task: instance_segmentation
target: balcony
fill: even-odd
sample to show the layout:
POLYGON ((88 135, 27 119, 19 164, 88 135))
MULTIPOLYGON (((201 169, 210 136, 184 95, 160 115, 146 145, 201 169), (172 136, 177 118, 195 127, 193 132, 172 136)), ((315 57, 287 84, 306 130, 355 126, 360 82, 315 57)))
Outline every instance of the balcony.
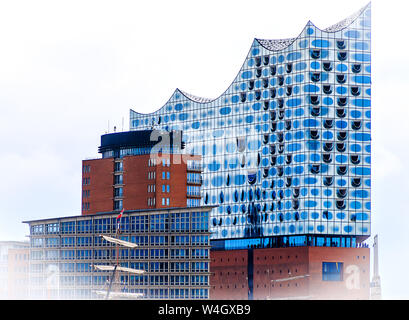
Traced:
POLYGON ((199 193, 195 192, 187 192, 187 197, 190 198, 194 198, 201 199, 202 197, 200 193, 199 191, 199 193))
POLYGON ((202 172, 203 170, 203 166, 199 163, 188 163, 187 166, 187 171, 198 172, 202 172))
POLYGON ((187 184, 198 185, 202 185, 203 180, 202 180, 201 176, 200 179, 194 178, 189 178, 188 176, 187 180, 187 184))

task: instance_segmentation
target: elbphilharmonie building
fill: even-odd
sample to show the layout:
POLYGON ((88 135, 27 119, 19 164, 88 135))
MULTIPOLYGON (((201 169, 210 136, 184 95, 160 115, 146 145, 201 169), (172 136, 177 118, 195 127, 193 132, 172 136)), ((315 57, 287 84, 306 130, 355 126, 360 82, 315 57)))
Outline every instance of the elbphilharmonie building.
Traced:
POLYGON ((325 29, 321 29, 309 22, 297 37, 277 40, 254 39, 242 67, 227 90, 215 99, 200 98, 177 89, 166 103, 155 112, 148 114, 130 110, 130 130, 141 130, 155 128, 167 131, 182 130, 187 151, 202 156, 202 176, 201 205, 215 205, 210 220, 213 243, 225 248, 238 248, 261 243, 304 245, 319 245, 329 241, 336 246, 345 246, 362 241, 370 236, 371 207, 371 7, 369 3, 353 15, 325 29))

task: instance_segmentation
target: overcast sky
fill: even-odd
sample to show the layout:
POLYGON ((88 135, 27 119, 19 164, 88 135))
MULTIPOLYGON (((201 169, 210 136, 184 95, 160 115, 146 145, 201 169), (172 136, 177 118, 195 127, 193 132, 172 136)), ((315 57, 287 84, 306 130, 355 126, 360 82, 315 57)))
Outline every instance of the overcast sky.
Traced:
MULTIPOLYGON (((0 240, 25 240, 29 232, 22 220, 27 220, 80 214, 81 196, 81 159, 96 157, 101 135, 116 126, 119 130, 129 130, 129 108, 142 112, 152 112, 164 105, 175 89, 179 88, 196 96, 216 98, 226 90, 240 69, 254 38, 288 38, 297 36, 310 19, 318 28, 325 28, 351 15, 369 2, 365 0, 321 1, 316 0, 302 1, 221 1, 100 1, 15 1, 0 1, 0 166, 3 170, 0 188, 0 240)), ((407 202, 409 196, 407 163, 408 155, 408 131, 409 107, 404 95, 409 88, 408 40, 406 35, 408 6, 402 1, 387 1, 373 0, 372 5, 372 103, 373 113, 372 136, 373 142, 372 173, 372 234, 380 237, 380 271, 384 299, 409 299, 409 278, 403 275, 409 264, 409 221, 407 202)))

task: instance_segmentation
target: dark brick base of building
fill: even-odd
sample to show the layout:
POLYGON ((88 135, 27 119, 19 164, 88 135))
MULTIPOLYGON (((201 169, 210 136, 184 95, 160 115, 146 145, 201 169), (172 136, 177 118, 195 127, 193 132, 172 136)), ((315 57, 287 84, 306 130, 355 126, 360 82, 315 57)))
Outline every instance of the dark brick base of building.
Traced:
POLYGON ((370 287, 370 248, 314 247, 290 247, 288 248, 257 248, 252 249, 211 251, 211 258, 210 299, 219 300, 225 299, 244 300, 253 299, 257 300, 278 299, 369 299, 370 287))

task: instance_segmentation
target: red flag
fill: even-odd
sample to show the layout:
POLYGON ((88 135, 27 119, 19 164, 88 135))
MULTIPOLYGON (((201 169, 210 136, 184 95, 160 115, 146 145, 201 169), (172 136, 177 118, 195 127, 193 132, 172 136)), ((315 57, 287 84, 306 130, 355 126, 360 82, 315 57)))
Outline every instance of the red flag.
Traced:
POLYGON ((121 210, 119 215, 117 216, 117 220, 121 218, 124 211, 124 208, 121 209, 123 210, 121 210))

